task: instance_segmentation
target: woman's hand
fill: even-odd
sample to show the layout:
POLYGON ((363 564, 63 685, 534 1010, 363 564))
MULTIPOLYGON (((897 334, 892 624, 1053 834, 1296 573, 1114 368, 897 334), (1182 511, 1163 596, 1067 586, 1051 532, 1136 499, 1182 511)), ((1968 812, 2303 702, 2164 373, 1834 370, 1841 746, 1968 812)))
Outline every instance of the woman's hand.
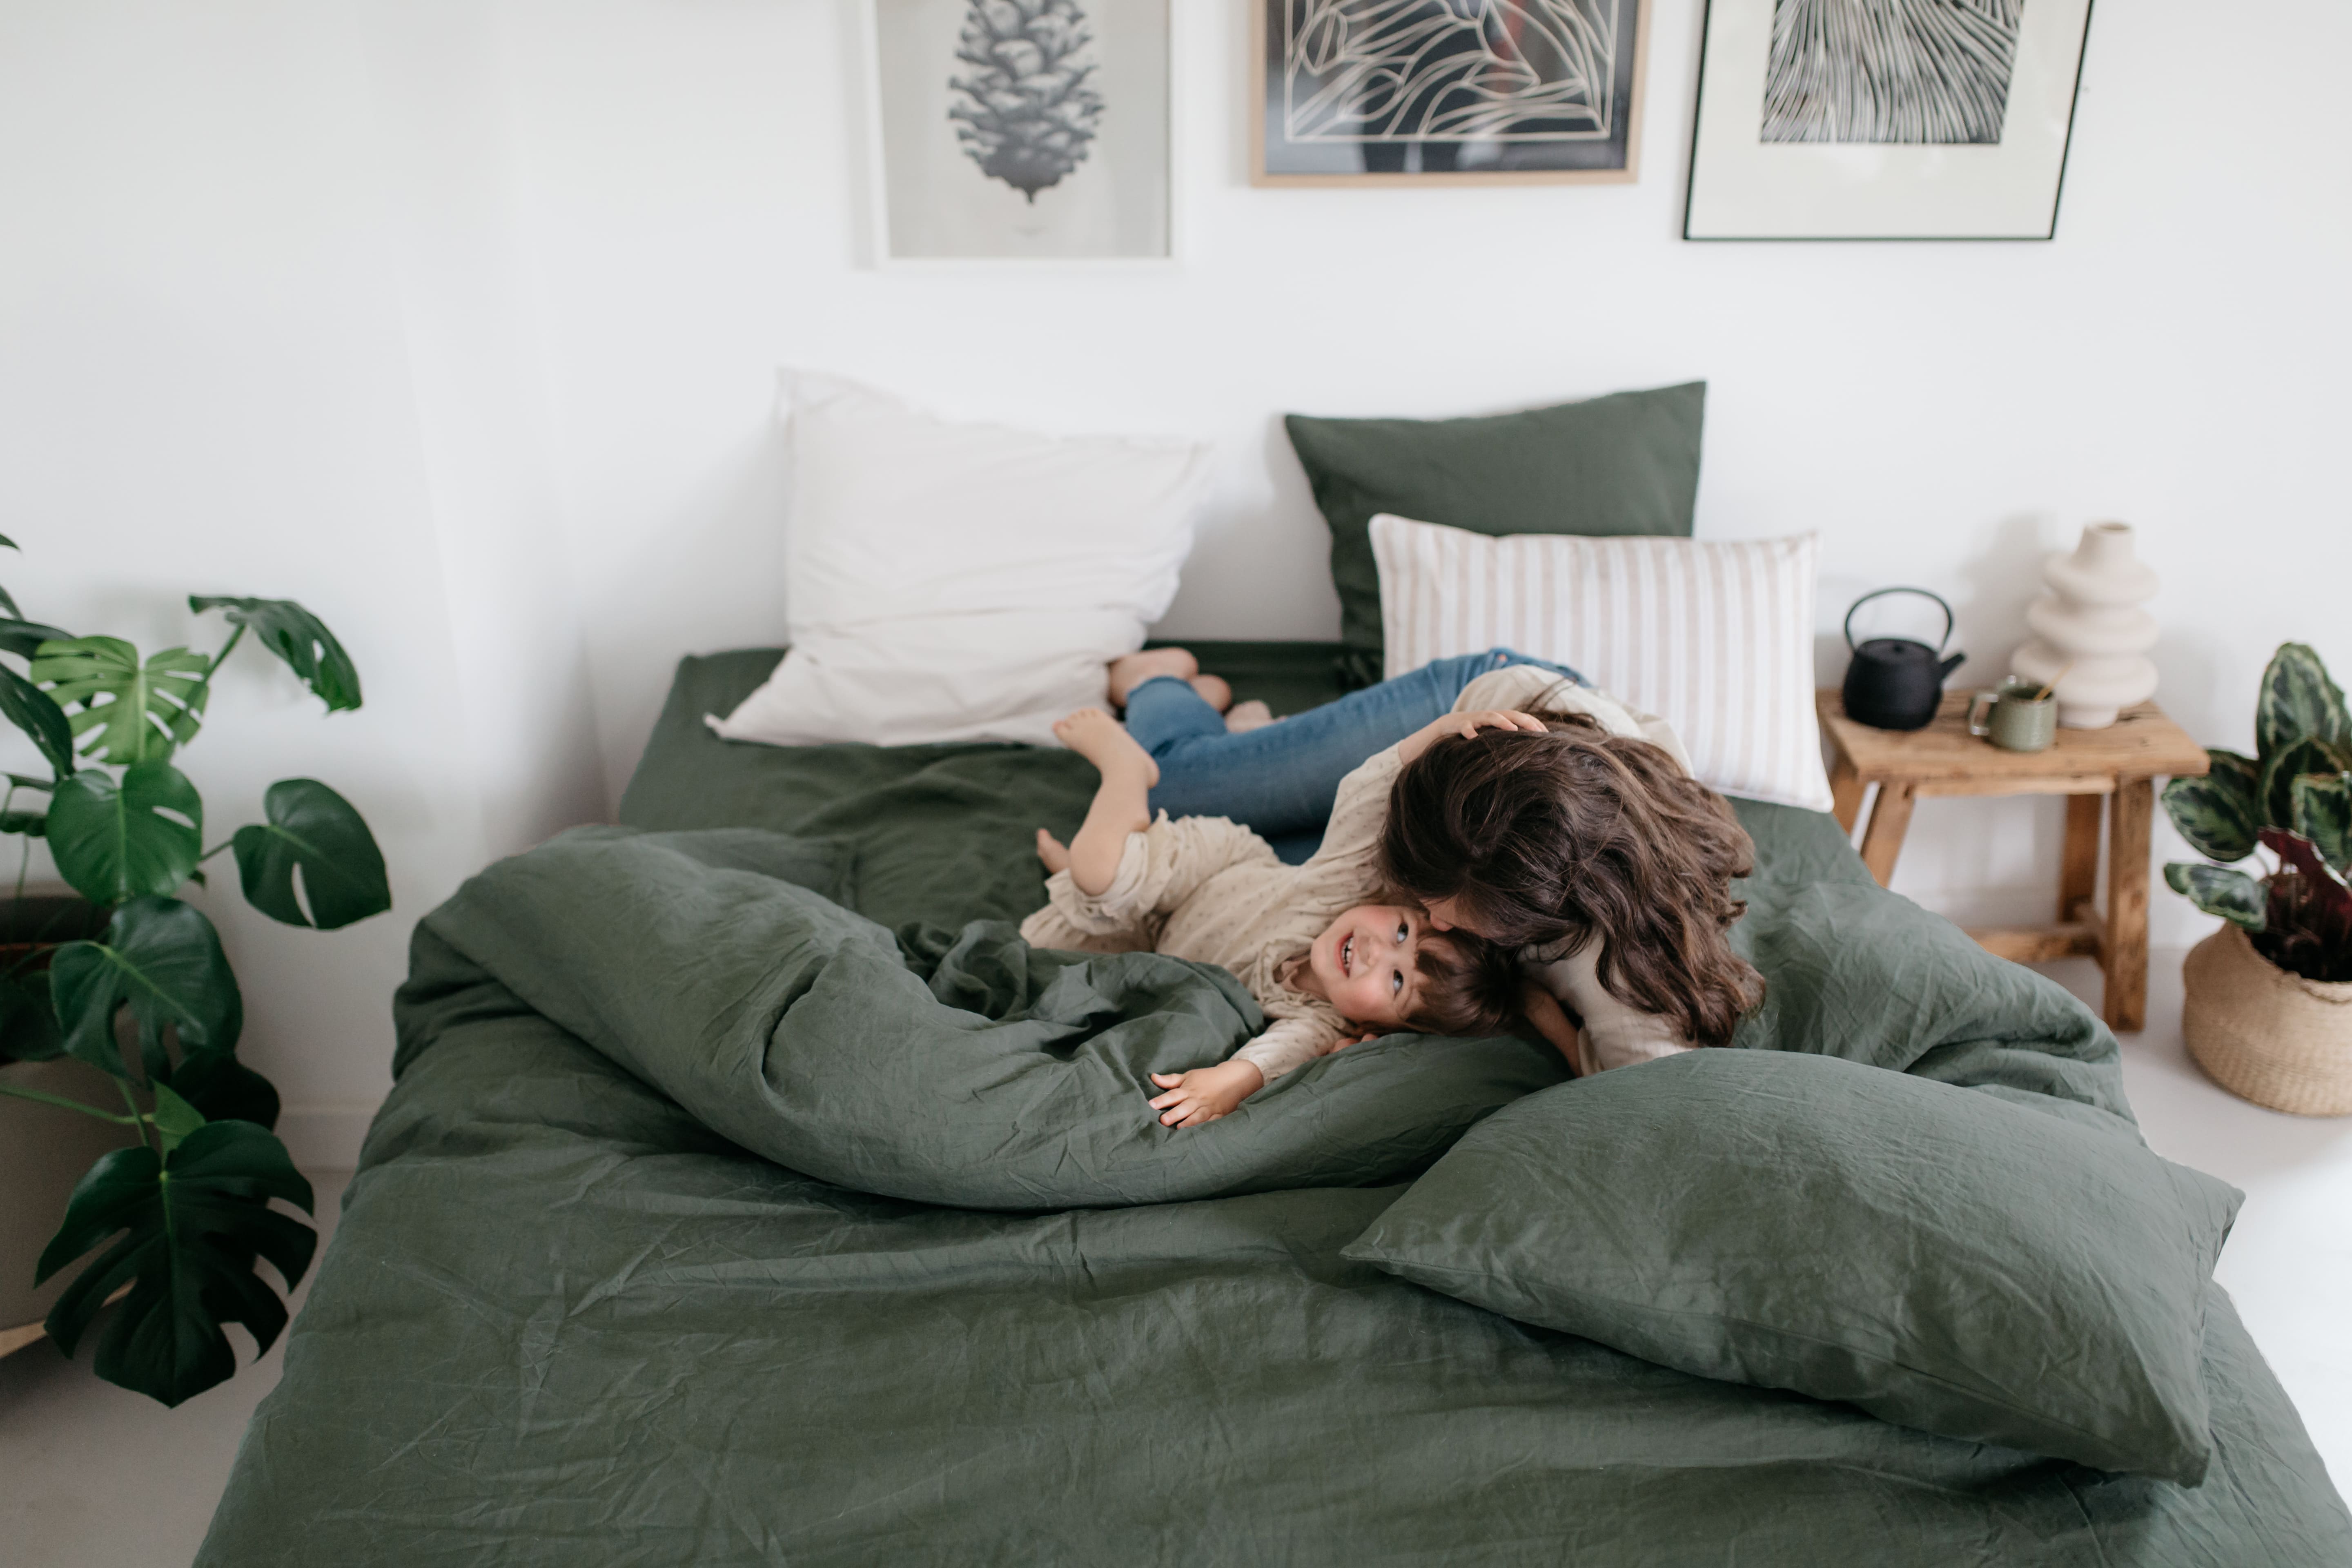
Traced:
POLYGON ((1438 740, 1450 735, 1474 736, 1483 730, 1507 730, 1537 733, 1546 732, 1547 727, 1541 719, 1517 710, 1486 710, 1448 713, 1402 742, 1397 748, 1401 763, 1411 763, 1438 740))
POLYGON ((1538 1032, 1562 1053, 1574 1075, 1580 1078, 1591 1076, 1599 1068, 1592 1060, 1581 1031, 1570 1019, 1561 1005, 1546 988, 1532 979, 1523 979, 1521 989, 1522 1013, 1538 1032))
POLYGON ((1162 1125, 1180 1128, 1201 1125, 1229 1114, 1266 1081, 1261 1069, 1248 1061, 1232 1060, 1212 1067, 1174 1074, 1150 1074, 1151 1081, 1165 1090, 1148 1103, 1161 1113, 1159 1118, 1162 1125))

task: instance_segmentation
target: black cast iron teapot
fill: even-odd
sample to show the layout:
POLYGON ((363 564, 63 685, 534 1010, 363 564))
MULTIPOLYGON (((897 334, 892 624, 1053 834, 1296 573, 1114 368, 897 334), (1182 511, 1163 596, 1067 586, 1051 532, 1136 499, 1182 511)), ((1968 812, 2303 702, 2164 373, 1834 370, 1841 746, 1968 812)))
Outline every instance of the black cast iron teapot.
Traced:
POLYGON ((1853 655, 1842 689, 1846 715, 1861 723, 1890 731, 1914 731, 1924 727, 1935 718, 1943 694, 1942 683, 1967 657, 1964 653, 1941 654, 1955 625, 1950 606, 1937 595, 1921 588, 1890 587, 1862 595, 1848 611, 1843 632, 1853 655), (1945 612, 1946 628, 1936 648, 1908 638, 1877 637, 1854 645, 1852 629, 1853 612, 1873 599, 1890 594, 1915 594, 1932 600, 1945 612))

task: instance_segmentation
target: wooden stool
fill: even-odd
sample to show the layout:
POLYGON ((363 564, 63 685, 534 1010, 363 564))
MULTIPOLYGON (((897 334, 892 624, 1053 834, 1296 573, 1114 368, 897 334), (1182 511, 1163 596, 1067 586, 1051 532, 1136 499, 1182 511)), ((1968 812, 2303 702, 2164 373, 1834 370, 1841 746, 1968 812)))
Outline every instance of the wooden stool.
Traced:
POLYGON ((2155 778, 2206 773, 2210 764, 2205 752, 2151 702, 2126 710, 2113 727, 2092 731, 2061 729, 2054 745, 2038 753, 2012 752, 1968 733, 1966 721, 1971 692, 1948 692, 1934 721, 1918 731, 1887 731, 1846 718, 1837 689, 1817 693, 1817 711, 1832 752, 1832 783, 1837 820, 1851 833, 1869 784, 1880 785, 1860 853, 1879 885, 1889 884, 1916 800, 1923 796, 2065 795, 2065 832, 2058 878, 2057 919, 2052 925, 1970 931, 1990 952, 2024 963, 2078 954, 2095 956, 2105 975, 2104 1017, 2117 1031, 2138 1030, 2145 1023, 2147 958, 2147 908, 2155 778), (2094 903, 2103 796, 2114 803, 2105 815, 2109 861, 2105 915, 2102 920, 2094 903))

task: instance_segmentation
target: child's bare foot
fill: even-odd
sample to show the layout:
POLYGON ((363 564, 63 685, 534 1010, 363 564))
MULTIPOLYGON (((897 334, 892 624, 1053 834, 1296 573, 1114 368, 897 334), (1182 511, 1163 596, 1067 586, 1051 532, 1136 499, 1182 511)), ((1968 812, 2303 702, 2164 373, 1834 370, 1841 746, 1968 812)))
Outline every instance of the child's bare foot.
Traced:
POLYGON ((1149 788, 1158 784, 1160 773, 1157 763, 1114 718, 1099 708, 1087 708, 1077 710, 1054 724, 1054 733, 1066 746, 1093 763, 1107 777, 1120 770, 1134 770, 1149 788))
POLYGON ((1233 704, 1233 691, 1228 682, 1221 677, 1212 674, 1202 674, 1192 677, 1188 682, 1201 698, 1218 712, 1224 713, 1233 704))
POLYGON ((1037 855, 1050 875, 1056 874, 1067 869, 1070 864, 1070 853, 1067 847, 1046 829, 1041 827, 1036 833, 1035 846, 1037 855))
POLYGON ((1109 663, 1108 693, 1112 704, 1124 707, 1129 691, 1148 679, 1167 676, 1189 681, 1200 673, 1198 659, 1188 650, 1181 648, 1161 648, 1129 654, 1109 663))
POLYGON ((1234 705, 1225 714, 1224 724, 1229 733, 1242 733, 1274 723, 1276 720, 1264 700, 1249 700, 1234 705))

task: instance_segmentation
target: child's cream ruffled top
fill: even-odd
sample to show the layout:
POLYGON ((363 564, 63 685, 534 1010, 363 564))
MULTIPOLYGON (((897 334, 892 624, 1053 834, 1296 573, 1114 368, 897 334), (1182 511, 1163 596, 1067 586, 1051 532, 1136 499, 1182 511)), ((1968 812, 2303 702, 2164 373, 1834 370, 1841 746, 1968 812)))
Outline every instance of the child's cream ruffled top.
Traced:
MULTIPOLYGON (((1066 870, 1047 879, 1048 904, 1024 921, 1021 935, 1034 946, 1100 952, 1148 951, 1226 968, 1250 991, 1273 1023, 1234 1056, 1256 1065, 1269 1081, 1307 1063, 1360 1033, 1328 1002, 1294 989, 1283 980, 1337 916, 1381 895, 1376 849, 1400 763, 1393 746, 1373 756, 1342 780, 1320 849, 1302 866, 1286 866, 1258 835, 1223 817, 1160 817, 1147 829, 1129 836, 1112 886, 1098 897, 1081 892, 1066 870)), ((1563 688, 1556 675, 1538 667, 1513 665, 1477 678, 1456 700, 1456 712, 1507 709, 1588 713, 1611 732, 1652 740, 1687 767, 1687 758, 1669 728, 1590 688, 1563 688)), ((1617 1014, 1632 1012, 1599 988, 1591 973, 1593 954, 1585 954, 1572 977, 1566 963, 1545 965, 1564 1003, 1584 1016, 1589 1034, 1614 1033, 1617 1014)), ((1660 1040, 1627 1060, 1679 1047, 1660 1040)))

